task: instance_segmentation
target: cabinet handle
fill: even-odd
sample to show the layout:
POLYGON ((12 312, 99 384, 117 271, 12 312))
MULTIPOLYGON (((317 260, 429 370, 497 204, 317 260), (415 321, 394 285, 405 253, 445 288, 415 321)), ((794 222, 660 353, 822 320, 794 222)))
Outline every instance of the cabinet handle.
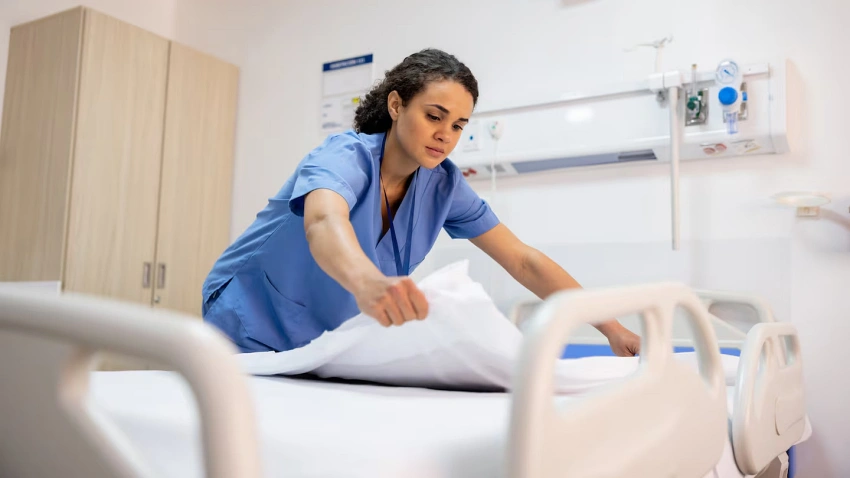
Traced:
POLYGON ((164 263, 160 263, 158 266, 157 289, 161 289, 165 287, 166 266, 164 263))
POLYGON ((151 282, 151 271, 152 267, 150 262, 143 262, 143 276, 142 285, 143 289, 150 288, 151 282))

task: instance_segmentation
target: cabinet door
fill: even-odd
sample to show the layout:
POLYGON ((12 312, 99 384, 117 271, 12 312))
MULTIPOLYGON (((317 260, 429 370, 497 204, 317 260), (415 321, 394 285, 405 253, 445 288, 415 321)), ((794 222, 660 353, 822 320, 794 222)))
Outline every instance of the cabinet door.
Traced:
POLYGON ((165 100, 169 42, 163 38, 99 13, 86 9, 71 190, 64 290, 106 296, 116 299, 151 304, 153 287, 144 285, 145 268, 153 268, 165 100))
POLYGON ((172 42, 169 70, 157 245, 157 286, 154 302, 156 306, 200 316, 202 284, 214 263, 229 243, 233 158, 238 81, 238 70, 235 66, 172 42))
POLYGON ((68 176, 72 147, 75 96, 77 89, 78 61, 83 9, 76 9, 11 29, 0 147, 0 281, 59 281, 61 277, 62 259, 66 222, 68 176))

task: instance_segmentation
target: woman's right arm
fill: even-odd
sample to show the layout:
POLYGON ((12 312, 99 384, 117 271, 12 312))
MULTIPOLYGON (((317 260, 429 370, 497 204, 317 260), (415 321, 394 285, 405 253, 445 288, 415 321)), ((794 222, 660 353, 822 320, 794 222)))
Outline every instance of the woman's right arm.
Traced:
POLYGON ((349 218, 348 202, 336 192, 325 189, 316 189, 305 196, 304 211, 304 227, 310 251, 320 268, 354 296, 361 311, 374 318, 384 326, 400 325, 409 320, 424 319, 428 313, 427 299, 409 277, 387 277, 372 263, 362 250, 349 218))

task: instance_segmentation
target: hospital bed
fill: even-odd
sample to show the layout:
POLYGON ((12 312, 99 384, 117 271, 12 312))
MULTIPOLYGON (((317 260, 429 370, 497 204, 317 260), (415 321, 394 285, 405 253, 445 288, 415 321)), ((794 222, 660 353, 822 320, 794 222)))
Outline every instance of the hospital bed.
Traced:
POLYGON ((89 297, 66 295, 55 297, 26 291, 0 290, 0 357, 3 391, 0 395, 0 476, 366 476, 443 477, 498 476, 539 478, 551 476, 728 477, 761 471, 808 432, 803 408, 799 343, 792 325, 766 322, 753 327, 743 345, 736 387, 726 387, 709 310, 690 289, 672 283, 595 291, 563 292, 545 301, 526 331, 513 389, 506 393, 470 393, 283 377, 247 377, 239 370, 232 345, 210 327, 182 315, 89 297), (644 320, 642 361, 636 375, 578 397, 555 396, 553 389, 555 358, 577 325, 640 311, 644 320), (671 337, 673 311, 677 305, 690 311, 700 371, 673 359, 671 337), (97 350, 126 354, 161 363, 163 371, 90 372, 97 350), (781 337, 789 355, 779 355, 781 337))

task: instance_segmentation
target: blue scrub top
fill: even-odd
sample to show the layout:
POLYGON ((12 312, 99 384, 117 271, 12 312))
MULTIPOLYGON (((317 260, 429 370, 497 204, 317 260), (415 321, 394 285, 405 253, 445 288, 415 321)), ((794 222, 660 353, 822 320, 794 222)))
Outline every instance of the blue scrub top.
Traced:
MULTIPOLYGON (((361 247, 370 260, 387 276, 397 275, 392 242, 389 232, 382 236, 380 157, 384 133, 370 135, 349 131, 329 137, 300 162, 295 172, 258 215, 253 223, 218 259, 203 285, 203 319, 220 329, 244 352, 291 350, 302 346, 360 313, 353 295, 322 270, 312 257, 305 234, 303 216, 305 195, 316 189, 331 189, 347 200, 350 212, 349 218, 361 247)), ((410 264, 411 272, 421 263, 434 244, 442 227, 453 238, 475 238, 500 223, 491 209, 470 187, 455 164, 448 159, 432 170, 420 167, 416 176, 412 244, 410 264)), ((393 225, 396 231, 401 258, 411 245, 406 243, 411 205, 411 184, 394 218, 393 225)))

